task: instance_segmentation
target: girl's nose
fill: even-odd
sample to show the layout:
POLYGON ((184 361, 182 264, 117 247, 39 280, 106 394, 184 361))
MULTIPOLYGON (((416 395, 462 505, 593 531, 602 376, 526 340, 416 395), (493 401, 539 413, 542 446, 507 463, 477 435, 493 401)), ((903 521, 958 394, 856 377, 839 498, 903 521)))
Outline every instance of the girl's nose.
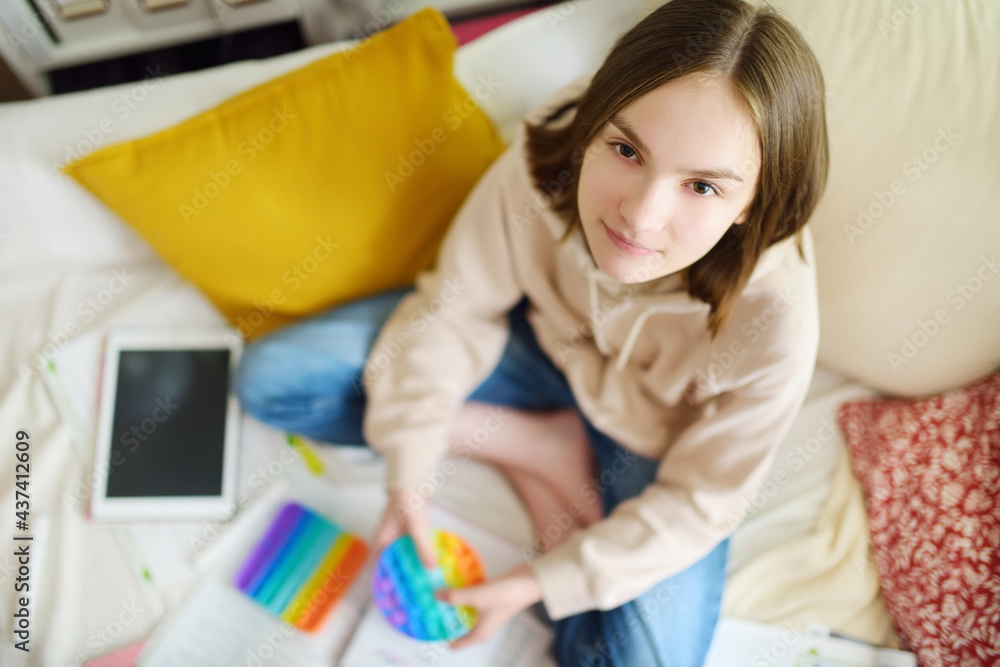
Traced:
POLYGON ((638 233, 655 231, 663 228, 668 217, 670 206, 670 193, 667 185, 651 180, 642 183, 631 193, 622 199, 619 213, 629 228, 638 233))

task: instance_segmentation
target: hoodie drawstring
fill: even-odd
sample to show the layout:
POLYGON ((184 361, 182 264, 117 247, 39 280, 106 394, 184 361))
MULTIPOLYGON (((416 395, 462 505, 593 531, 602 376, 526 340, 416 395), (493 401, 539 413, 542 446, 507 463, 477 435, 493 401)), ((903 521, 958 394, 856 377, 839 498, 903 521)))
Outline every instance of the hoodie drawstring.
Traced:
MULTIPOLYGON (((596 320, 599 301, 598 286, 595 278, 597 271, 587 271, 590 301, 590 308, 588 316, 595 343, 599 351, 606 356, 611 356, 610 348, 600 326, 596 320)), ((656 311, 656 307, 646 307, 638 316, 631 326, 629 333, 615 361, 615 368, 618 372, 622 371, 627 363, 640 334, 643 326, 650 315, 656 311)))
POLYGON ((597 285, 594 271, 587 271, 590 300, 590 308, 588 314, 588 318, 597 348, 604 355, 609 356, 610 352, 606 341, 596 320, 595 316, 598 311, 598 300, 597 285))
POLYGON ((651 308, 645 308, 639 315, 634 322, 618 356, 615 365, 616 370, 620 372, 623 370, 630 356, 638 338, 643 325, 654 310, 651 308))

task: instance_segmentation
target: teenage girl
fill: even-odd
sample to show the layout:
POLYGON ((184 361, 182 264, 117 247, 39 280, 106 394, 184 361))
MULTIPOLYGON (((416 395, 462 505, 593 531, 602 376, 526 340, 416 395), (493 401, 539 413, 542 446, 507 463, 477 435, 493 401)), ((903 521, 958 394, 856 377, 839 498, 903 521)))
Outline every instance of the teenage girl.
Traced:
POLYGON ((511 146, 484 174, 451 224, 434 270, 420 275, 415 288, 363 299, 268 335, 248 347, 237 374, 236 389, 247 411, 268 423, 321 441, 368 444, 385 458, 389 501, 374 540, 376 550, 405 532, 412 535, 423 561, 434 566, 426 508, 433 492, 456 471, 444 455, 492 462, 506 474, 534 521, 534 542, 524 547, 525 564, 478 586, 441 592, 441 599, 478 608, 478 624, 452 648, 490 638, 509 618, 537 602, 554 624, 558 665, 701 665, 717 624, 726 572, 728 538, 742 519, 741 502, 758 488, 807 391, 818 351, 818 319, 811 237, 804 227, 825 186, 828 163, 823 80, 815 57, 799 32, 769 8, 757 9, 741 0, 674 0, 652 12, 619 40, 597 73, 571 83, 529 114, 511 146))

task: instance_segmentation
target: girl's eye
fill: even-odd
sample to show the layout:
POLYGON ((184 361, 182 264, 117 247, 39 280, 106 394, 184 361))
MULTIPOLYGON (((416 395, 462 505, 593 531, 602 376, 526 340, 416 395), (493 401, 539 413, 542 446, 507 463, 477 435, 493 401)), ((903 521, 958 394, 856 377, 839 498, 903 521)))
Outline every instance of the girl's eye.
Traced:
POLYGON ((709 183, 701 181, 696 181, 690 184, 691 189, 697 194, 703 196, 714 195, 718 195, 719 191, 716 187, 709 183))
POLYGON ((622 157, 630 161, 637 155, 636 151, 626 144, 618 142, 609 142, 616 152, 622 157))

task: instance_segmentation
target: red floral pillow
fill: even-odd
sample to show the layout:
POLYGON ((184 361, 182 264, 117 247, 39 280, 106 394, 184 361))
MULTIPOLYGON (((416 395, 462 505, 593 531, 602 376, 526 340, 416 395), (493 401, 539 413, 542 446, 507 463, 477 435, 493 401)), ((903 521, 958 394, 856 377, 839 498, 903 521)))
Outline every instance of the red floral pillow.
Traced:
POLYGON ((1000 371, 964 389, 921 400, 881 399, 853 401, 841 405, 836 420, 850 446, 855 470, 866 493, 873 555, 886 604, 901 637, 912 647, 924 667, 1000 664, 1000 371))

